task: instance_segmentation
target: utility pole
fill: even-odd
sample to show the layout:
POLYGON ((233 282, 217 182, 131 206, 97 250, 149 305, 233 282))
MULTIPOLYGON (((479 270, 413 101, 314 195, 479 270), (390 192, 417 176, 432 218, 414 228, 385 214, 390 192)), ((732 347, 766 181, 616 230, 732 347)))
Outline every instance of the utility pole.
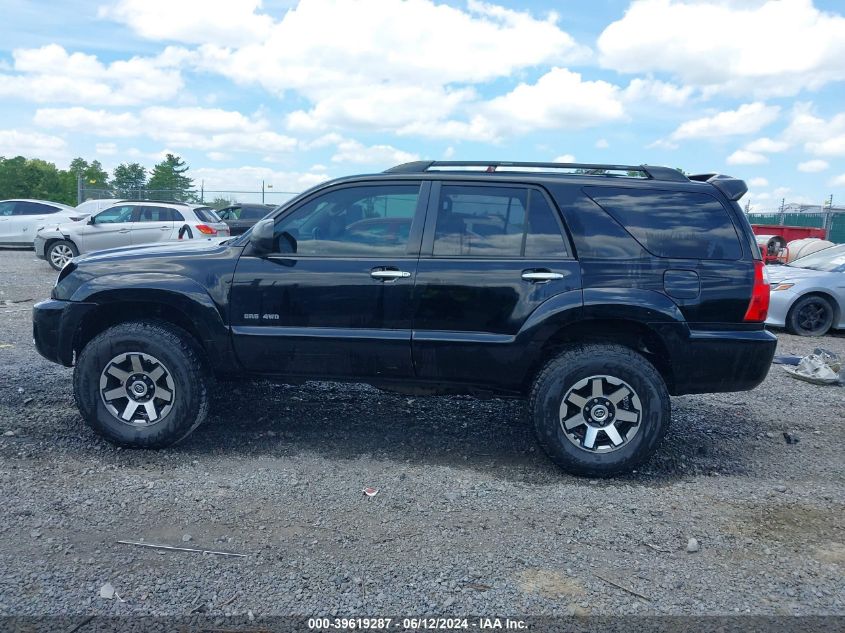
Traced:
POLYGON ((778 224, 782 226, 784 222, 785 200, 785 198, 782 198, 782 202, 780 208, 779 216, 779 220, 778 224))
POLYGON ((201 180, 201 198, 200 200, 201 204, 204 204, 204 180, 205 179, 201 180))
POLYGON ((265 184, 264 180, 262 180, 261 187, 261 201, 263 205, 265 201, 265 184))
POLYGON ((83 188, 82 177, 81 173, 77 173, 77 204, 81 204, 83 201, 83 188))

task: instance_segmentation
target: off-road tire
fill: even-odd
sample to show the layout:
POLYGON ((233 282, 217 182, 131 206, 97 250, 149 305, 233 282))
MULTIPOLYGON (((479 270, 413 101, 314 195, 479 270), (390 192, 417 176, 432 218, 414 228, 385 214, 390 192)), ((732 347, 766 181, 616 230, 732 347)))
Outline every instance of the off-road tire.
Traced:
POLYGON ((80 353, 74 371, 74 394, 77 405, 84 419, 93 430, 111 442, 125 447, 155 449, 171 446, 185 438, 205 420, 209 407, 209 393, 212 379, 200 347, 190 334, 172 324, 160 321, 145 320, 122 323, 109 328, 91 340, 80 353), (165 367, 173 385, 172 406, 157 422, 143 426, 134 426, 121 420, 108 409, 101 391, 101 377, 114 358, 127 353, 130 357, 139 353, 158 361, 165 367))
POLYGON ((556 464, 564 470, 575 475, 598 477, 611 476, 632 470, 650 458, 664 437, 669 425, 671 414, 670 398, 663 378, 653 365, 642 355, 622 345, 582 344, 563 348, 537 375, 530 393, 528 408, 539 444, 556 464), (595 376, 611 377, 630 386, 640 405, 638 429, 617 448, 606 452, 593 452, 575 444, 564 429, 561 413, 564 397, 582 381, 595 376))

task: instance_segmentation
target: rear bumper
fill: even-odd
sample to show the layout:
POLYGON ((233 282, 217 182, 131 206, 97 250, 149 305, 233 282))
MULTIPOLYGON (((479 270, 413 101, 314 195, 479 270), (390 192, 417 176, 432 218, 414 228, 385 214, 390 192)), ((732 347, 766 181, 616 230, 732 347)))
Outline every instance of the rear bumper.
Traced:
POLYGON ((777 344, 777 337, 767 330, 752 331, 693 331, 685 341, 676 347, 671 359, 674 382, 671 391, 673 395, 744 391, 753 389, 765 379, 771 366, 777 344))
POLYGON ((45 300, 33 306, 33 337, 37 351, 46 359, 69 367, 73 365, 74 343, 74 338, 83 318, 97 304, 54 300, 45 300))

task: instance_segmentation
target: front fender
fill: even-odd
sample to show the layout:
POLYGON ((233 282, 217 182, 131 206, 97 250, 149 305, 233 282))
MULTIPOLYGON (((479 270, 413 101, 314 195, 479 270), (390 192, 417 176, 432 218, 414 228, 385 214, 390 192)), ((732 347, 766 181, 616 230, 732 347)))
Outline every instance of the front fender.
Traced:
MULTIPOLYGON (((85 281, 71 293, 70 301, 97 305, 101 308, 120 304, 137 303, 149 304, 152 309, 156 304, 179 311, 191 324, 209 355, 209 359, 215 367, 234 367, 226 312, 227 307, 216 304, 207 290, 195 280, 175 274, 150 272, 103 274, 85 281)), ((143 312, 137 317, 144 318, 143 312)))

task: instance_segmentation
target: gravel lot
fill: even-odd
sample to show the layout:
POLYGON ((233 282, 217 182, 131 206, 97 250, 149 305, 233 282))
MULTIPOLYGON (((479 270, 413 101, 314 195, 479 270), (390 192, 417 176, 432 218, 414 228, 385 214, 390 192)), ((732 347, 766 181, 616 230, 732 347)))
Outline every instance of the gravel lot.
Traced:
MULTIPOLYGON (((605 481, 578 479, 560 473, 536 446, 520 402, 475 400, 460 397, 408 398, 361 386, 315 383, 293 388, 265 384, 226 386, 216 394, 209 420, 177 448, 159 452, 121 451, 95 437, 81 421, 72 399, 71 370, 47 362, 36 353, 31 338, 31 305, 49 294, 56 274, 30 251, 0 250, 0 482, 4 499, 0 533, 0 615, 98 614, 107 615, 265 615, 580 614, 845 614, 845 495, 842 438, 845 431, 845 389, 799 383, 774 366, 766 382, 754 392, 674 398, 673 424, 666 443, 647 467, 628 477, 605 481), (115 543, 121 539, 246 553, 245 559, 145 549, 115 543), (102 599, 99 590, 109 582, 124 601, 102 599), (372 499, 361 494, 365 485, 380 489, 372 499), (699 541, 699 552, 686 552, 689 538, 699 541), (784 431, 800 440, 787 444, 784 431)), ((808 340, 780 333, 779 353, 806 354, 820 344, 845 356, 845 336, 808 340)))

